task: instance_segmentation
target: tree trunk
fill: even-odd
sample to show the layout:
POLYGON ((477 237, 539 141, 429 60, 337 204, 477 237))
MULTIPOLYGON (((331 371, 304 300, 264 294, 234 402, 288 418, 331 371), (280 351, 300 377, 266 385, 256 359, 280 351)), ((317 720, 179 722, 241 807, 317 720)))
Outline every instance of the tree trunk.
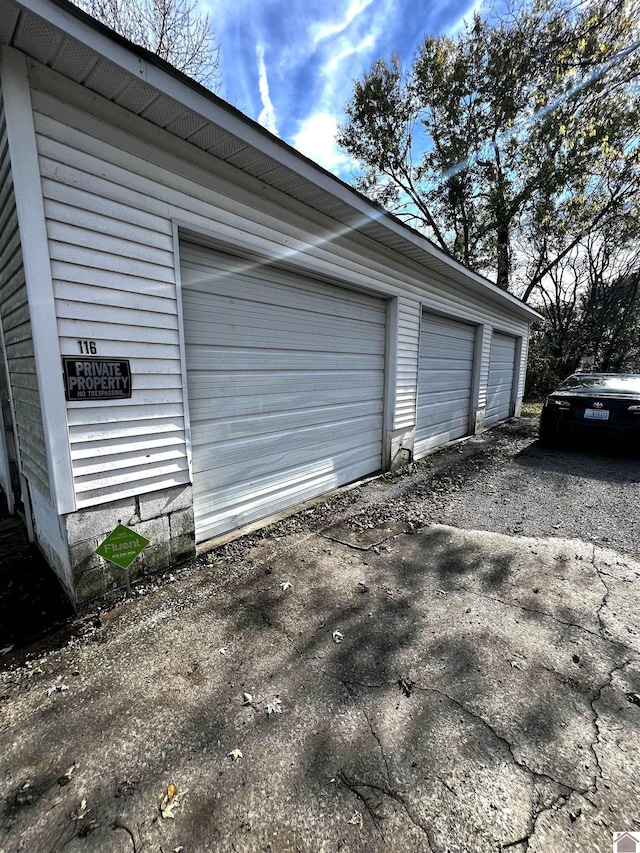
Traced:
POLYGON ((509 239, 509 231, 507 225, 500 225, 497 230, 497 244, 496 248, 497 258, 497 285, 503 289, 508 291, 510 276, 509 239))

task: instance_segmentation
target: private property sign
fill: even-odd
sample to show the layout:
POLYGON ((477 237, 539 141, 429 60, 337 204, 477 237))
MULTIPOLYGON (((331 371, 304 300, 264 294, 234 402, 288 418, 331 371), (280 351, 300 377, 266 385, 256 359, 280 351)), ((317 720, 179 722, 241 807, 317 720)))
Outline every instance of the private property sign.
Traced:
POLYGON ((95 357, 65 357, 63 359, 63 372, 65 388, 65 396, 67 401, 131 398, 131 375, 129 359, 107 359, 95 357))
POLYGON ((123 525, 119 524, 105 540, 100 544, 95 553, 122 568, 127 568, 151 541, 123 525))

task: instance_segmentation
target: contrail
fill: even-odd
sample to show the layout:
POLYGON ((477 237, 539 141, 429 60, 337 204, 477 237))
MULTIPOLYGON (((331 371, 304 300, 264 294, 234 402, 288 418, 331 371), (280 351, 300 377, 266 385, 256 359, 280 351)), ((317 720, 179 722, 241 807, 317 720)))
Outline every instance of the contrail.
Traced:
POLYGON ((439 185, 462 171, 475 164, 478 160, 514 137, 522 135, 534 124, 581 91, 594 83, 616 65, 623 61, 640 47, 640 39, 637 40, 578 82, 570 89, 552 101, 517 128, 501 133, 496 140, 486 140, 480 149, 432 180, 435 185, 439 185))

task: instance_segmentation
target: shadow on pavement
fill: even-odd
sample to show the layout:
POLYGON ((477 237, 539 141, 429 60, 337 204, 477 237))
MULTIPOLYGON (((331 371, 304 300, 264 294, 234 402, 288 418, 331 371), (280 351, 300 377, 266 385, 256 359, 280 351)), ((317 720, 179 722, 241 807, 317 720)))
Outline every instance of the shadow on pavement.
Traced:
POLYGON ((46 636, 74 615, 73 608, 54 574, 37 548, 28 541, 27 534, 21 520, 16 516, 9 516, 5 511, 0 514, 0 659, 11 651, 46 636))
POLYGON ((538 442, 531 444, 514 457, 515 464, 526 468, 564 475, 572 475, 589 478, 609 483, 640 482, 640 457, 638 450, 625 445, 612 443, 605 447, 595 440, 582 439, 569 442, 557 448, 542 448, 538 442))

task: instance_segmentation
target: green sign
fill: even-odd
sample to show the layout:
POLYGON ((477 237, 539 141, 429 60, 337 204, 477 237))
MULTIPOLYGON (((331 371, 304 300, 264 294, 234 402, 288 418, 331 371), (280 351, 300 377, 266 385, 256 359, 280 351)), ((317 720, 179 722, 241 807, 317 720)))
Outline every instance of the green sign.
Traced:
POLYGON ((123 568, 127 568, 151 541, 123 525, 119 524, 105 540, 100 544, 95 553, 109 561, 123 568))

